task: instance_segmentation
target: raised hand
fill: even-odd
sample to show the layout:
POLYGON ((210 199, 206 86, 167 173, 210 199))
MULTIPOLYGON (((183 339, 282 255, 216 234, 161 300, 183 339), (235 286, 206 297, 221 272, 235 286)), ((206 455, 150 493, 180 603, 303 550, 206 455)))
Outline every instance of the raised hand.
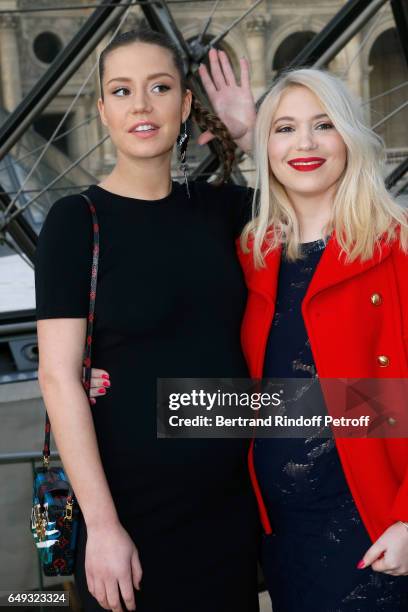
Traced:
MULTIPOLYGON (((200 64, 199 71, 200 78, 215 112, 225 124, 237 145, 245 152, 250 152, 252 148, 253 130, 256 118, 256 110, 254 98, 250 87, 249 66, 248 61, 244 58, 240 58, 240 85, 237 84, 227 53, 214 49, 209 50, 210 72, 204 64, 200 64)), ((198 139, 199 144, 205 144, 214 138, 212 132, 206 131, 198 139)))

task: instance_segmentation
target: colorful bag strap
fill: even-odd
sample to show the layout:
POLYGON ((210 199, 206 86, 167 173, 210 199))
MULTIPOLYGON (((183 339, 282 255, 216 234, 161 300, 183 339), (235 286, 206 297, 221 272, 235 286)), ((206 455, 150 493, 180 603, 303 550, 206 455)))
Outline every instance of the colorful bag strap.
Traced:
MULTIPOLYGON (((93 249, 92 264, 89 303, 89 310, 87 322, 87 328, 86 339, 83 362, 85 370, 84 380, 83 384, 89 399, 90 397, 91 363, 91 356, 96 295, 99 255, 99 226, 95 208, 88 196, 83 193, 78 194, 83 196, 87 202, 92 216, 93 230, 93 249)), ((50 450, 50 435, 51 427, 47 411, 46 410, 45 429, 45 434, 43 450, 43 466, 48 469, 50 450)))

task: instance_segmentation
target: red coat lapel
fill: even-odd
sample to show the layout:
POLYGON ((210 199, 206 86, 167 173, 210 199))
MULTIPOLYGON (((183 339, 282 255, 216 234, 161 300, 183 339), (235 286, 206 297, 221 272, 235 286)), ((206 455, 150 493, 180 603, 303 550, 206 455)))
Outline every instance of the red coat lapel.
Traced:
POLYGON ((306 307, 309 302, 317 293, 330 287, 345 281, 362 273, 375 266, 389 256, 393 245, 384 240, 380 242, 380 246, 376 247, 373 256, 369 259, 363 262, 356 260, 350 263, 345 263, 345 256, 341 252, 341 248, 334 235, 328 242, 314 274, 312 278, 303 302, 303 307, 306 307))
MULTIPOLYGON (((313 276, 304 299, 304 307, 319 292, 329 287, 345 281, 366 271, 379 263, 389 256, 393 245, 383 240, 370 259, 363 262, 359 261, 354 261, 350 263, 345 263, 345 257, 341 253, 341 249, 334 235, 328 242, 317 268, 313 276)), ((269 301, 274 303, 276 299, 278 276, 282 252, 282 247, 273 250, 265 257, 265 268, 254 269, 252 249, 249 253, 243 253, 238 242, 238 254, 243 270, 248 289, 261 294, 269 301)))

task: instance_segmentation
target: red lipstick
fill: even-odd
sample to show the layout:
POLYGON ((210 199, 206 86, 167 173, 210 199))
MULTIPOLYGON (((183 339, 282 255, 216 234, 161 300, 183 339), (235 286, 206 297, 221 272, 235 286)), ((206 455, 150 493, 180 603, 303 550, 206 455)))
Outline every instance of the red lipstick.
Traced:
POLYGON ((297 158, 291 159, 288 163, 291 167, 298 171, 302 172, 306 172, 315 170, 321 167, 325 163, 326 159, 318 157, 309 157, 307 158, 297 158))

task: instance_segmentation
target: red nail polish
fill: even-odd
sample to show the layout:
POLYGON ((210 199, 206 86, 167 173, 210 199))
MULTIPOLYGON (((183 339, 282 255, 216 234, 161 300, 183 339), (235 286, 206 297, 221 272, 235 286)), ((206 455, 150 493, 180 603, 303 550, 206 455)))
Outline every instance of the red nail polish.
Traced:
POLYGON ((104 394, 106 393, 106 389, 103 387, 101 388, 99 388, 98 391, 100 394, 104 394))
POLYGON ((363 569, 365 566, 365 562, 362 560, 360 560, 356 567, 358 568, 356 569, 363 569))
POLYGON ((104 374, 103 373, 102 378, 107 379, 109 379, 109 374, 104 374))
POLYGON ((94 398, 90 398, 90 400, 91 404, 95 404, 96 403, 96 399, 94 398))
POLYGON ((104 381, 103 384, 105 387, 110 387, 110 382, 108 381, 104 381))

